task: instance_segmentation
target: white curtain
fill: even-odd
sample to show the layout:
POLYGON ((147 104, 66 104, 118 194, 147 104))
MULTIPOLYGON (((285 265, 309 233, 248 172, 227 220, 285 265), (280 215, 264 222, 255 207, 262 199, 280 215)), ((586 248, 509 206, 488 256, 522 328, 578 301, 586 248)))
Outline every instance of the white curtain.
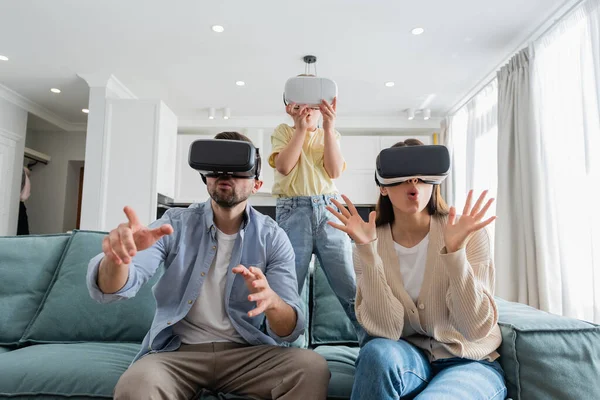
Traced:
MULTIPOLYGON (((465 203, 468 191, 472 189, 478 194, 485 189, 489 190, 489 197, 495 197, 497 188, 497 127, 498 83, 495 79, 449 119, 448 125, 451 134, 452 146, 452 172, 448 179, 451 179, 453 199, 449 199, 449 203, 456 206, 460 212, 465 203)), ((487 214, 495 215, 495 204, 487 214)))
POLYGON ((548 275, 550 279, 549 311, 590 321, 600 322, 600 219, 596 203, 600 196, 600 97, 600 0, 586 2, 548 34, 533 45, 534 57, 532 68, 532 88, 537 126, 535 133, 539 138, 544 158, 545 185, 547 185, 547 215, 552 221, 548 228, 548 244, 554 246, 552 257, 556 257, 548 266, 548 275))
POLYGON ((531 95, 530 60, 529 48, 518 53, 498 74, 499 85, 498 170, 498 190, 495 257, 496 271, 496 294, 504 299, 521 302, 548 311, 551 290, 546 268, 555 258, 551 253, 555 248, 546 237, 549 230, 547 224, 553 220, 547 216, 546 205, 548 186, 544 184, 544 160, 542 156, 539 136, 532 134, 535 130, 533 108, 531 95))
POLYGON ((600 0, 586 1, 525 51, 519 54, 499 74, 500 93, 498 150, 499 176, 499 192, 496 251, 497 294, 508 299, 530 304, 543 310, 590 321, 600 322, 600 214, 595 203, 599 198, 600 166, 600 0))

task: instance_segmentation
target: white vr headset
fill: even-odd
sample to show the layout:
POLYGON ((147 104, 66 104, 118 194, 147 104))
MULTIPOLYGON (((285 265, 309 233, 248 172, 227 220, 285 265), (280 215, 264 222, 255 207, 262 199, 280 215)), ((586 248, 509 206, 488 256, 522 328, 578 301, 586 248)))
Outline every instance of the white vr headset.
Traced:
POLYGON ((393 186, 410 180, 417 179, 425 183, 438 185, 442 183, 449 173, 450 167, 450 158, 448 150, 445 146, 435 145, 425 145, 421 146, 410 146, 394 147, 382 150, 379 154, 376 161, 375 181, 380 186, 393 186))
POLYGON ((286 106, 291 103, 299 105, 306 105, 313 108, 318 108, 324 99, 331 104, 338 93, 337 85, 334 81, 330 79, 311 76, 299 76, 288 79, 285 85, 283 99, 286 106))

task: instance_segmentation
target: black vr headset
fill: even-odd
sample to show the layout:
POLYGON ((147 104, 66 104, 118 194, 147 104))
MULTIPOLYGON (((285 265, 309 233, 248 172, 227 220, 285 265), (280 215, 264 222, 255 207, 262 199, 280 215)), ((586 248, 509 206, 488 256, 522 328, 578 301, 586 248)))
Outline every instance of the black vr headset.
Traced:
POLYGON ((448 174, 450 169, 450 156, 448 150, 445 146, 437 145, 421 145, 419 146, 410 146, 394 147, 382 150, 377 157, 376 164, 375 180, 378 186, 393 186, 413 179, 417 179, 429 184, 441 184, 448 174))
POLYGON ((189 165, 200 173, 205 184, 206 182, 206 177, 218 177, 226 175, 236 178, 259 179, 261 163, 259 149, 255 148, 252 143, 238 140, 210 139, 195 140, 191 145, 189 150, 188 161, 189 165))

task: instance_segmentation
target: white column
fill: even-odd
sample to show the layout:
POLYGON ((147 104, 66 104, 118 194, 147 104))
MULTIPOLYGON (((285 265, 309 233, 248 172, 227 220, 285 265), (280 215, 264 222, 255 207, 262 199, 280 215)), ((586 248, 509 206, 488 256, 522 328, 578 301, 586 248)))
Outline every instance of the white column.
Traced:
POLYGON ((127 219, 122 211, 124 206, 128 205, 134 209, 143 224, 148 224, 156 218, 158 193, 173 197, 174 191, 177 121, 175 114, 160 100, 139 100, 112 76, 93 76, 83 75, 90 86, 89 114, 86 147, 84 184, 82 204, 81 229, 108 231, 127 219))
POLYGON ((15 235, 17 230, 23 159, 27 120, 27 112, 23 109, 1 98, 0 95, 0 236, 11 235, 15 235))
POLYGON ((133 99, 137 97, 111 74, 79 74, 88 84, 90 88, 88 110, 89 108, 86 142, 84 180, 82 199, 81 221, 80 225, 82 229, 97 230, 105 229, 103 222, 106 214, 106 205, 103 200, 106 196, 106 175, 109 162, 109 155, 108 148, 110 144, 110 133, 107 129, 106 113, 107 99, 128 99, 133 99))
POLYGON ((161 187, 162 194, 172 197, 172 190, 174 179, 176 148, 170 145, 171 140, 176 140, 177 130, 177 117, 159 100, 145 100, 111 99, 107 101, 106 117, 109 140, 103 196, 101 200, 103 208, 100 230, 111 230, 126 219, 122 208, 127 205, 135 210, 142 224, 148 224, 157 218, 157 195, 161 187))

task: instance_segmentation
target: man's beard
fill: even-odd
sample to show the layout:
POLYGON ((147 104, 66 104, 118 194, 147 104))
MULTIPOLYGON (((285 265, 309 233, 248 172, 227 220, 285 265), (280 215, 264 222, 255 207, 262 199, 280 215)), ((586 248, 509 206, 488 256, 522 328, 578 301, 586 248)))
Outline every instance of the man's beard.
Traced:
POLYGON ((247 200, 249 196, 249 192, 246 196, 240 194, 236 192, 236 189, 232 182, 230 182, 231 186, 230 192, 225 192, 219 189, 218 184, 223 180, 228 180, 228 178, 220 178, 215 181, 214 186, 210 189, 209 193, 214 202, 221 207, 226 208, 232 208, 243 202, 247 200))

